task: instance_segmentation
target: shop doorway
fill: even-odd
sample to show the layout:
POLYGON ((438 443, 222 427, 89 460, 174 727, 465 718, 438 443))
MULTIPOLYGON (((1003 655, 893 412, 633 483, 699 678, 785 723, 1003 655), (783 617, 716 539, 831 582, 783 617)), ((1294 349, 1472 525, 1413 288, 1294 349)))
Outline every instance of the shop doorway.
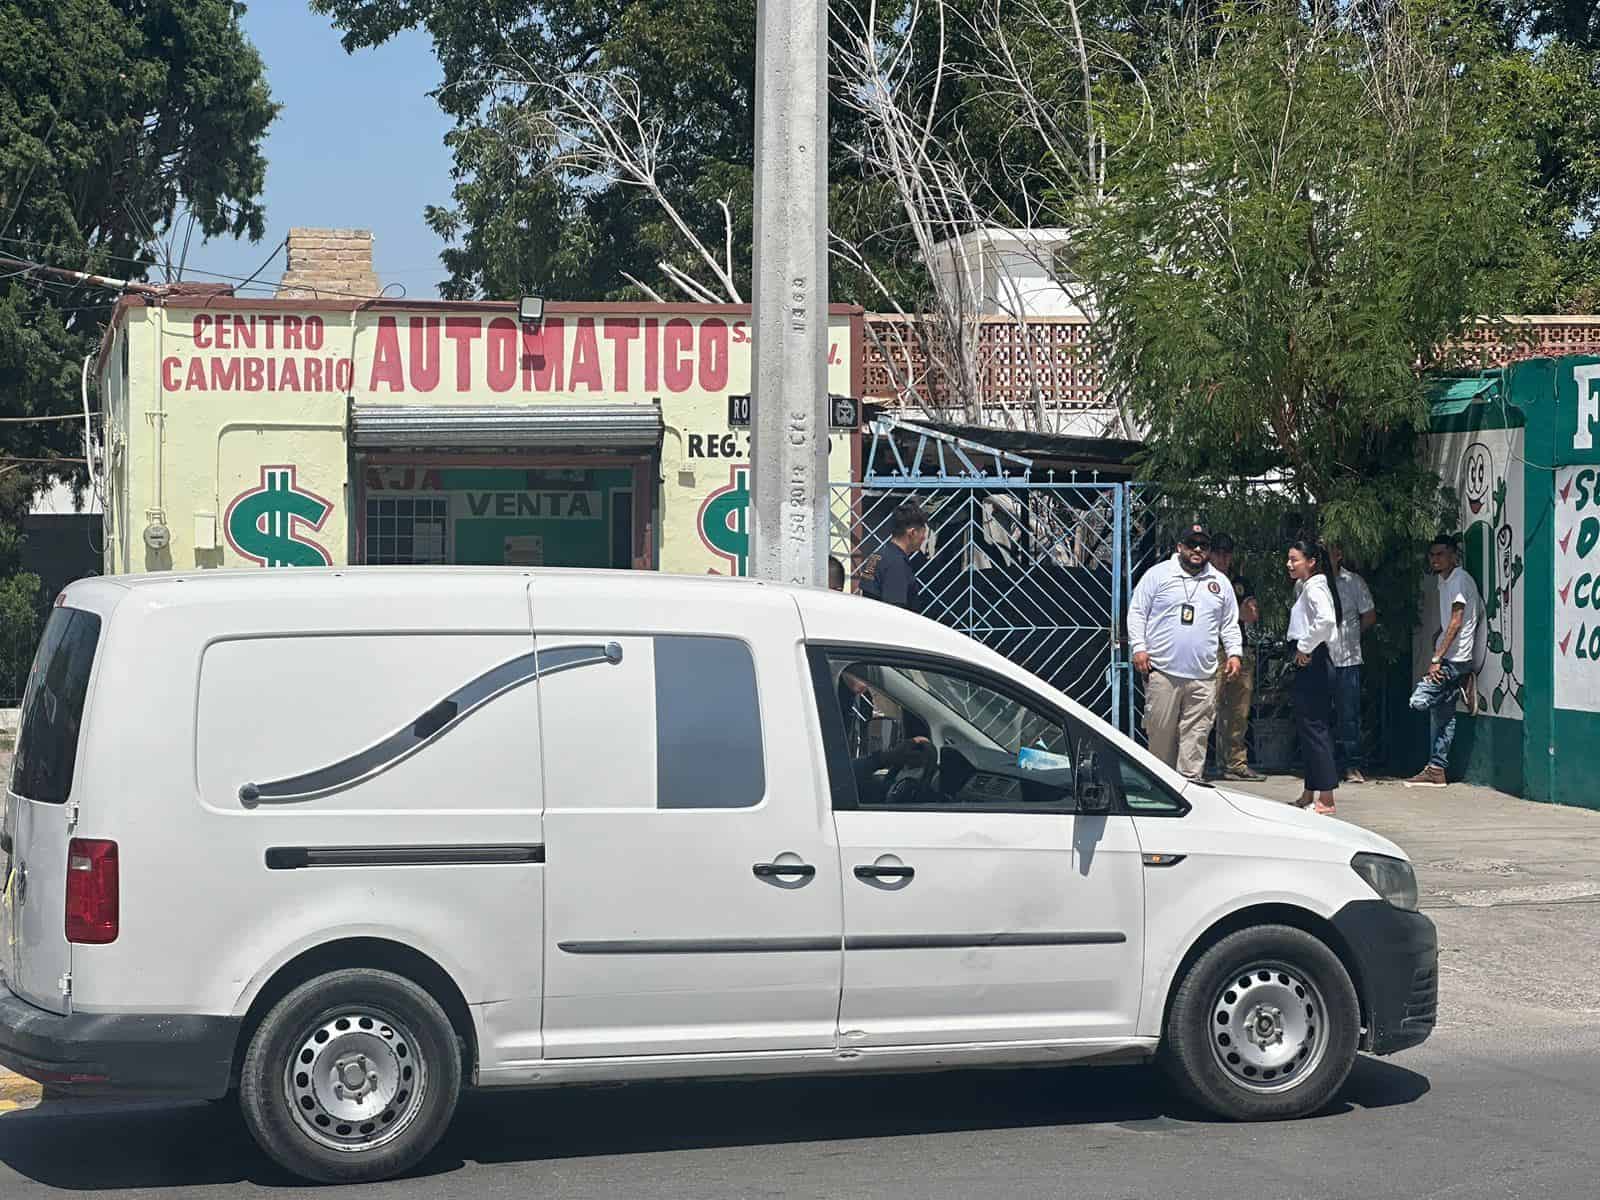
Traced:
POLYGON ((432 565, 531 566, 628 569, 653 567, 653 459, 612 456, 554 459, 547 456, 407 456, 371 455, 359 459, 355 561, 373 565, 432 565))

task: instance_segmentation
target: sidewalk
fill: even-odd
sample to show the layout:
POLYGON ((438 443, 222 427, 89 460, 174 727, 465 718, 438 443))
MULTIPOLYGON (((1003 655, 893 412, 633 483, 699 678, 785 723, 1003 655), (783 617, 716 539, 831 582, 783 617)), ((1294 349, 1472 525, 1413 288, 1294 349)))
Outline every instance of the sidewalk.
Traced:
MULTIPOLYGON (((1342 787, 1337 794, 1338 816, 1391 838, 1413 859, 1418 875, 1421 905, 1439 928, 1441 985, 1439 1040, 1458 1034, 1469 1049, 1474 1041, 1547 1045, 1553 1039, 1591 1038, 1600 1033, 1600 812, 1523 801, 1488 789, 1455 783, 1442 789, 1406 788, 1398 780, 1342 787)), ((1261 783, 1228 785, 1287 803, 1300 796, 1300 779, 1281 775, 1261 783)))

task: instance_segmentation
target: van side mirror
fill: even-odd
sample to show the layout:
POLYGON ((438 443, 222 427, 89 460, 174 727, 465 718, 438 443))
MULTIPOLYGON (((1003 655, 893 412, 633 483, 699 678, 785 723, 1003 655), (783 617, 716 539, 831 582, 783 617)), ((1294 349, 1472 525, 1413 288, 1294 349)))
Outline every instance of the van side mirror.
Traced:
POLYGON ((1079 812, 1094 814, 1110 812, 1112 806, 1112 792, 1108 785, 1096 779, 1079 777, 1076 790, 1076 806, 1079 812))

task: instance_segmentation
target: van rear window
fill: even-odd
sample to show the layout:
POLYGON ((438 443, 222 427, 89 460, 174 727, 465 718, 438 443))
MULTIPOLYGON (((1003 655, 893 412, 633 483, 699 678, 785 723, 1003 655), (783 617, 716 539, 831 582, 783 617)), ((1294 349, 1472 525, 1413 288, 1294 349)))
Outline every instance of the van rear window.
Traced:
POLYGON ((101 620, 95 613, 62 607, 54 609, 45 629, 26 688, 14 760, 11 787, 16 794, 38 802, 63 803, 69 798, 90 673, 100 634, 101 620))

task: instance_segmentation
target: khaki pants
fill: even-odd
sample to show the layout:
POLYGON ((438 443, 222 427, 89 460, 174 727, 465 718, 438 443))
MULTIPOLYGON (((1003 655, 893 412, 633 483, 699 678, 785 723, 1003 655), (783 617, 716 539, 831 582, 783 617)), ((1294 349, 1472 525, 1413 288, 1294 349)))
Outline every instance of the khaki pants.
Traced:
POLYGON ((1188 778, 1198 780, 1203 776, 1207 745, 1215 714, 1217 688, 1213 679, 1187 680, 1152 670, 1146 686, 1145 728, 1150 751, 1188 778))
POLYGON ((1238 678, 1229 682, 1225 677, 1226 659, 1220 663, 1216 679, 1217 697, 1216 735, 1217 739, 1216 762, 1220 771, 1248 772, 1246 734, 1253 691, 1254 655, 1245 655, 1238 678))

